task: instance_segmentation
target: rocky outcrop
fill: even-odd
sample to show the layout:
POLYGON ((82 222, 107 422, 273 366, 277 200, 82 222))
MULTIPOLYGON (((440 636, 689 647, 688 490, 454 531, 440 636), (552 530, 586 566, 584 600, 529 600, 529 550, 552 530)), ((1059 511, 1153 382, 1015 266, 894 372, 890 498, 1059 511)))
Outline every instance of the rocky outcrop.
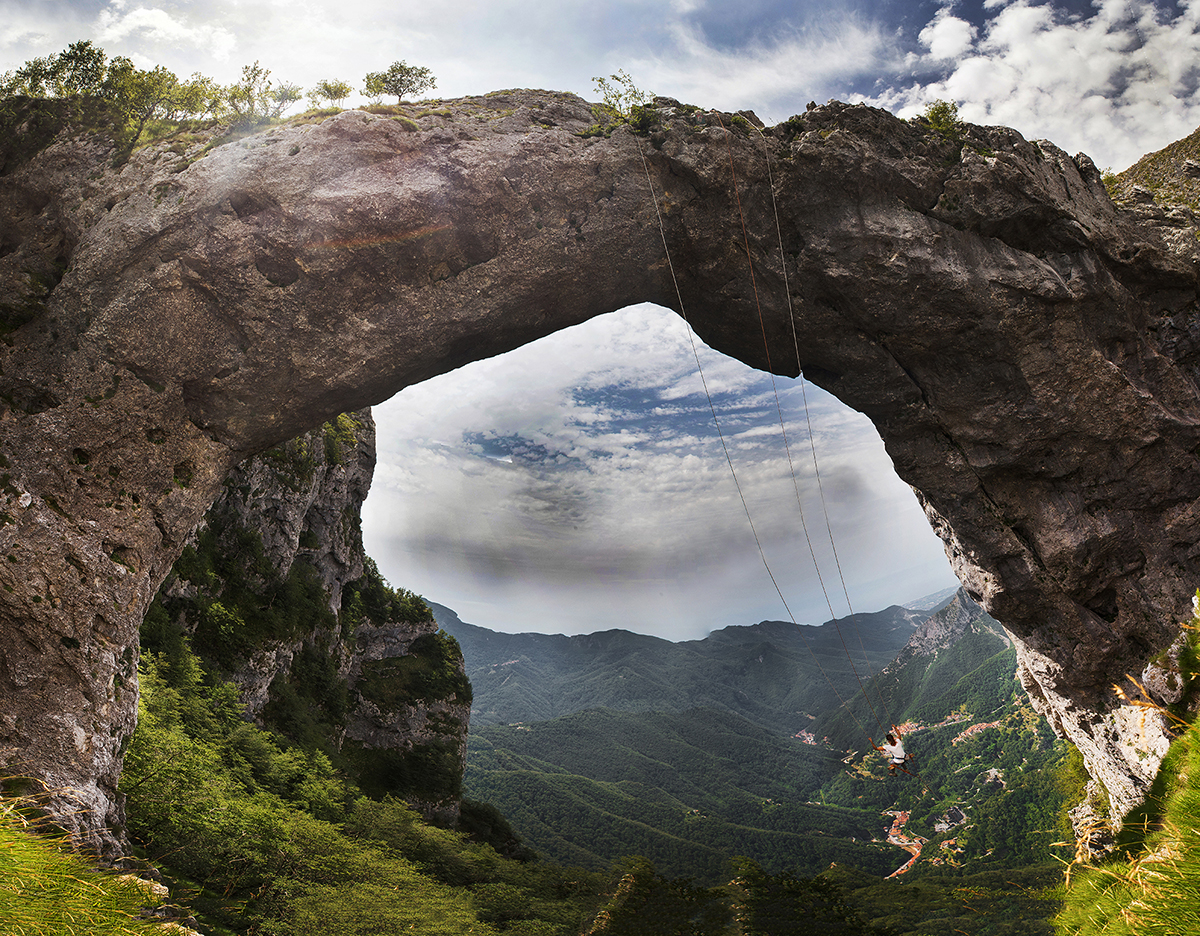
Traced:
POLYGON ((953 645, 976 621, 983 627, 993 625, 997 631, 1000 627, 992 622, 986 613, 961 587, 951 600, 915 628, 894 662, 887 669, 896 669, 915 656, 930 656, 953 645))
POLYGON ((409 593, 400 594, 386 585, 362 549, 361 510, 369 489, 376 458, 374 422, 368 410, 342 415, 310 432, 241 463, 226 479, 222 494, 206 514, 168 578, 153 609, 187 635, 206 663, 237 688, 249 718, 285 732, 298 721, 309 726, 303 744, 320 743, 343 758, 356 778, 370 793, 403 797, 430 820, 451 827, 458 823, 472 692, 457 643, 442 634, 428 607, 409 593))
MULTIPOLYGON (((759 134, 747 120, 660 100, 640 125, 594 136, 590 106, 570 94, 506 92, 393 115, 349 112, 236 140, 157 143, 117 167, 102 136, 60 137, 22 163, 6 153, 0 187, 0 281, 6 334, 0 374, 0 757, 10 770, 30 770, 88 810, 84 830, 121 822, 113 791, 134 712, 137 625, 155 589, 234 464, 336 415, 384 399, 404 386, 639 300, 680 308, 707 343, 754 366, 804 375, 873 419, 900 476, 915 488, 964 586, 1016 639, 1023 680, 1038 708, 1077 743, 1118 809, 1139 796, 1158 754, 1110 688, 1170 646, 1200 575, 1197 241, 1188 216, 1127 211, 1112 204, 1092 161, 1003 128, 965 127, 956 139, 864 106, 826 104, 759 134)), ((4 127, 0 147, 23 139, 30 125, 4 127)))
MULTIPOLYGON (((280 578, 286 579, 298 558, 317 572, 332 612, 341 610, 343 586, 364 576, 360 509, 368 493, 375 464, 375 424, 367 410, 341 415, 320 427, 242 463, 229 473, 223 491, 196 532, 213 522, 224 528, 254 531, 261 543, 263 555, 280 578)), ((259 717, 268 700, 270 686, 276 678, 286 677, 307 636, 300 636, 288 641, 270 641, 257 648, 228 673, 252 717, 259 717)), ((197 588, 194 583, 176 578, 167 588, 167 595, 184 594, 197 588)))

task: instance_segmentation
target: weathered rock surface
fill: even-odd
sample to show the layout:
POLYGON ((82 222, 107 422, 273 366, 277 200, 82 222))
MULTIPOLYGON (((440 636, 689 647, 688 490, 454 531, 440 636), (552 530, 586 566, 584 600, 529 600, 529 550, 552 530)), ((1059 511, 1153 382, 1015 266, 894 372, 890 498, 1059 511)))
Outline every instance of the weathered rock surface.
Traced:
POLYGON ((283 127, 210 149, 151 146, 115 170, 101 138, 62 139, 0 177, 0 287, 11 332, 0 352, 0 762, 29 771, 92 811, 80 828, 120 827, 115 785, 134 712, 137 625, 156 587, 235 463, 336 415, 386 398, 404 386, 636 301, 679 307, 709 344, 758 368, 805 375, 875 421, 899 475, 916 488, 964 586, 1017 640, 1024 682, 1039 709, 1078 744, 1118 810, 1133 802, 1154 770, 1157 751, 1110 689, 1170 645, 1200 576, 1197 242, 1188 216, 1114 207, 1091 161, 1002 128, 966 127, 966 147, 867 106, 825 105, 759 135, 741 122, 662 101, 649 135, 580 136, 593 119, 586 102, 565 93, 507 92, 410 112, 410 121, 347 111, 320 124, 283 127))
MULTIPOLYGON (((372 621, 359 593, 377 585, 368 578, 361 531, 361 509, 369 490, 376 460, 375 424, 368 410, 342 415, 312 431, 246 460, 230 472, 221 494, 187 544, 196 547, 206 530, 213 537, 216 549, 236 555, 226 567, 237 572, 238 586, 202 562, 176 564, 161 593, 164 612, 204 650, 213 650, 208 635, 200 632, 207 602, 226 600, 225 595, 258 579, 258 555, 268 564, 273 582, 284 582, 297 571, 297 564, 315 572, 317 592, 332 614, 299 615, 288 621, 290 635, 279 638, 261 633, 250 646, 219 655, 224 678, 236 686, 248 716, 264 725, 278 692, 313 703, 305 680, 326 679, 346 692, 336 712, 305 712, 330 719, 326 741, 330 749, 354 745, 359 753, 354 759, 377 793, 400 795, 432 821, 451 827, 458 823, 470 712, 470 689, 458 645, 435 637, 440 627, 427 608, 402 620, 372 621), (306 653, 321 656, 328 664, 315 675, 306 653), (359 602, 343 615, 345 594, 352 586, 359 602), (443 673, 441 684, 420 677, 431 670, 443 673)), ((265 581, 255 601, 261 606, 273 604, 278 593, 265 581)))
POLYGON ((950 601, 914 629, 907 642, 888 669, 898 668, 911 658, 917 656, 929 656, 956 643, 972 624, 985 616, 986 612, 961 587, 950 601))
MULTIPOLYGON (((343 586, 362 577, 364 556, 361 532, 361 507, 369 491, 375 464, 375 424, 368 411, 339 416, 336 421, 291 440, 234 468, 226 479, 223 492, 206 515, 219 523, 254 531, 261 539, 264 554, 280 578, 286 578, 298 557, 317 571, 334 613, 341 609, 343 586)), ((268 700, 269 687, 275 678, 286 675, 305 640, 304 636, 288 642, 273 642, 258 649, 229 674, 230 681, 237 685, 248 714, 257 719, 268 700)), ((176 591, 193 587, 190 583, 176 581, 170 587, 176 591)))

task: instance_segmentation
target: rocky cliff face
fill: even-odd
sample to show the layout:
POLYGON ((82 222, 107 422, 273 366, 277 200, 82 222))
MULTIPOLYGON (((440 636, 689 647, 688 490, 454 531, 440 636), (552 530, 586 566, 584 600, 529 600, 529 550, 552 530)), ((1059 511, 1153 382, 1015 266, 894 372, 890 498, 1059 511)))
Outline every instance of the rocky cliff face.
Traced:
POLYGON ((362 550, 361 513, 375 466, 375 426, 368 410, 342 415, 308 433, 245 461, 229 474, 222 493, 190 539, 150 612, 152 621, 184 631, 210 667, 236 686, 249 716, 303 743, 323 745, 369 793, 399 795, 431 819, 450 826, 457 822, 471 698, 458 645, 441 634, 430 610, 412 594, 388 588, 362 550))
POLYGON ((897 669, 914 656, 929 656, 953 645, 975 621, 987 622, 986 613, 961 587, 952 599, 915 629, 893 663, 887 669, 897 669))
POLYGON ((137 627, 158 585, 237 462, 420 380, 635 301, 681 308, 709 344, 754 366, 805 375, 875 421, 899 475, 916 488, 964 586, 1016 639, 1025 683, 1038 708, 1077 743, 1119 810, 1134 802, 1154 769, 1163 734, 1110 689, 1171 645, 1200 576, 1200 348, 1195 324, 1199 247, 1190 213, 1123 210, 1111 202, 1091 161, 1004 128, 966 127, 956 139, 867 107, 829 103, 760 133, 746 120, 660 100, 640 131, 588 135, 594 116, 578 97, 546 92, 506 92, 388 116, 346 111, 321 123, 294 123, 236 141, 161 142, 116 167, 104 136, 60 134, 50 146, 27 146, 35 120, 0 128, 0 288, 5 338, 0 354, 0 650, 0 761, 64 790, 63 814, 83 803, 82 832, 120 821, 113 793, 134 712, 137 627))

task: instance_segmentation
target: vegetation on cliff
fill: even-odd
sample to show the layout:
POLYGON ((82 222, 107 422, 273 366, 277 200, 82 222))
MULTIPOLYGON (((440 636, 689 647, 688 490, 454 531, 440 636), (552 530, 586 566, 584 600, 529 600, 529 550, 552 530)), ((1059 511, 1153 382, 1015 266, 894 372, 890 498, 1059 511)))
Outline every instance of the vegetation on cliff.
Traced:
POLYGON ((1196 595, 1192 620, 1185 627, 1188 633, 1175 664, 1179 701, 1162 711, 1182 732, 1172 743, 1144 803, 1125 816, 1112 856, 1095 864, 1069 865, 1066 876, 1066 900, 1056 921, 1058 936, 1169 936, 1200 931, 1200 838, 1196 830, 1196 818, 1200 813, 1200 721, 1195 720, 1200 660, 1200 592, 1196 595))
POLYGON ((161 869, 171 883, 174 898, 191 906, 206 924, 223 932, 251 932, 296 936, 336 931, 491 936, 498 921, 529 922, 516 933, 576 933, 600 894, 602 878, 502 857, 488 844, 469 842, 464 834, 428 826, 399 799, 370 800, 318 750, 299 748, 245 720, 234 688, 205 671, 202 662, 181 639, 172 657, 149 651, 143 659, 139 725, 127 755, 121 789, 126 793, 130 835, 142 858, 161 869))

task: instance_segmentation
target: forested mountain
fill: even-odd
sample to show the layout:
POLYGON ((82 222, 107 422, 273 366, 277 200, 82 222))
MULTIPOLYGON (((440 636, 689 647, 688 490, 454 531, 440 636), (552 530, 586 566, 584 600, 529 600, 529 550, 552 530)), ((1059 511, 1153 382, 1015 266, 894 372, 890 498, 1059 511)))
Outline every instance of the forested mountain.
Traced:
POLYGON ((897 606, 814 627, 775 621, 721 629, 700 640, 676 642, 617 629, 579 636, 500 633, 462 622, 450 608, 429 603, 440 626, 458 640, 475 694, 471 715, 473 726, 542 721, 597 707, 630 712, 682 712, 702 706, 732 712, 758 724, 792 734, 808 725, 813 715, 829 710, 858 691, 858 684, 890 663, 930 612, 916 612, 897 606))
POLYGON ((1046 934, 1054 904, 1033 897, 1059 876, 1050 845, 1072 836, 1063 823, 1065 803, 1077 784, 1064 746, 1030 708, 1015 676, 1015 655, 1000 626, 960 590, 931 615, 895 608, 848 623, 801 629, 776 622, 719 630, 703 640, 677 644, 618 631, 580 637, 499 634, 465 624, 439 606, 435 616, 462 644, 479 711, 471 732, 465 788, 470 796, 495 803, 534 849, 556 861, 599 869, 632 852, 649 858, 661 874, 711 884, 728 877, 732 856, 746 856, 770 874, 834 875, 864 919, 908 934, 968 933, 966 917, 1012 934, 1046 934), (912 757, 906 773, 888 776, 884 759, 870 745, 897 723, 912 757), (875 674, 861 692, 849 663, 861 637, 875 674), (899 908, 888 875, 904 882, 920 877, 922 899, 899 908), (961 892, 968 878, 978 898, 967 912, 961 892), (552 719, 529 717, 535 711, 563 711, 552 719))

